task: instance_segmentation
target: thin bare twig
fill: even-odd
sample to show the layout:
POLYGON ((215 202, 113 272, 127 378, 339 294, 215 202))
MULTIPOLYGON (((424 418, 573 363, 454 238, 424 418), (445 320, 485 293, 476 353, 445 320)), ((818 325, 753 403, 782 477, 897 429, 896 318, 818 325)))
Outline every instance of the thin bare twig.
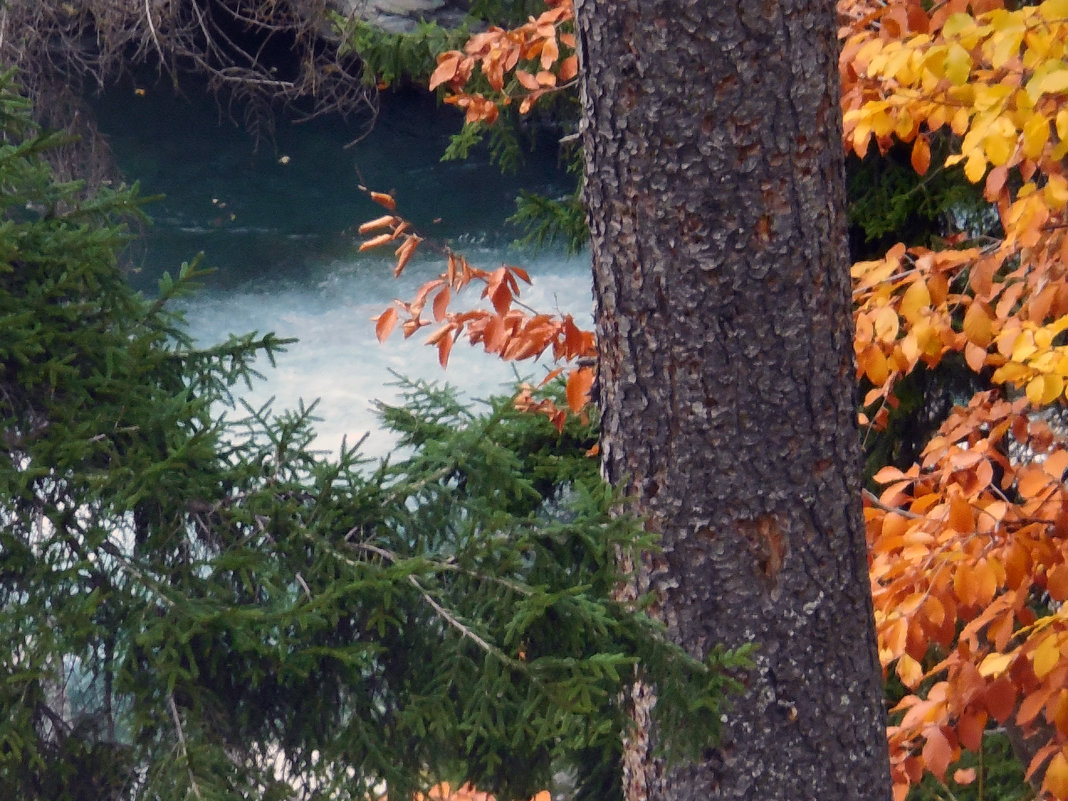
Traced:
POLYGON ((873 506, 889 513, 894 513, 910 519, 924 519, 924 515, 919 514, 896 507, 894 507, 884 504, 875 494, 865 488, 862 492, 864 498, 873 506))
POLYGON ((172 694, 168 694, 168 704, 175 726, 183 759, 185 760, 192 790, 197 799, 203 799, 193 771, 191 762, 189 758, 189 753, 182 723, 172 694))

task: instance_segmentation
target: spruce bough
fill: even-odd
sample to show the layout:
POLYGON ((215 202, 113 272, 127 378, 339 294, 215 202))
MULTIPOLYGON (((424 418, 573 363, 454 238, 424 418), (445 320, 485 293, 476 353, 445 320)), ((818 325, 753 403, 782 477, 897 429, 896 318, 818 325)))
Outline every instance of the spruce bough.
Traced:
POLYGON ((313 451, 312 409, 281 413, 239 406, 231 393, 256 377, 253 362, 287 344, 270 335, 236 336, 219 345, 198 348, 185 333, 173 300, 191 288, 199 271, 188 264, 149 301, 128 288, 118 262, 130 221, 141 214, 136 188, 86 192, 80 183, 57 183, 43 158, 63 137, 36 129, 10 75, 0 82, 0 514, 0 784, 22 799, 358 799, 383 792, 400 799, 439 779, 469 779, 505 797, 526 797, 547 784, 552 771, 591 754, 610 753, 626 723, 618 708, 619 692, 638 670, 662 686, 662 712, 678 744, 708 742, 718 730, 724 697, 746 664, 745 654, 717 652, 701 665, 667 642, 643 612, 617 603, 614 552, 655 546, 636 522, 614 513, 616 502, 583 454, 596 433, 574 421, 560 434, 539 416, 518 414, 502 399, 477 414, 437 387, 409 384, 404 406, 383 409, 383 423, 399 434, 408 456, 373 467, 349 447, 331 459, 313 451))

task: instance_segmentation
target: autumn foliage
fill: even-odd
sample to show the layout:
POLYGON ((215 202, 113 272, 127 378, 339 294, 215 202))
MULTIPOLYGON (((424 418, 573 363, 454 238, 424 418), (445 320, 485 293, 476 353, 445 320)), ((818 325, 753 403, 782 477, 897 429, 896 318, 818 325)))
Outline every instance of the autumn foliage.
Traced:
MULTIPOLYGON (((1068 430, 1060 421, 1068 393, 1068 178, 1068 0, 1052 0, 1020 8, 995 0, 949 0, 931 4, 913 0, 839 0, 844 146, 861 158, 875 158, 906 145, 919 182, 933 170, 962 169, 966 180, 980 186, 999 236, 950 231, 937 249, 897 243, 882 258, 853 265, 857 372, 863 391, 861 423, 872 436, 885 429, 899 403, 897 391, 911 374, 952 364, 970 372, 979 391, 952 410, 914 464, 884 464, 864 498, 881 660, 909 691, 896 707, 888 735, 897 801, 928 772, 967 785, 977 774, 956 765, 964 750, 980 751, 985 731, 997 726, 1009 731, 1041 798, 1068 799, 1068 496, 1068 430), (943 164, 932 161, 947 145, 950 154, 943 164)), ((593 337, 571 321, 538 314, 518 304, 519 284, 530 279, 519 267, 475 270, 459 255, 447 252, 445 271, 408 303, 398 302, 376 319, 381 340, 399 323, 407 336, 432 322, 442 365, 461 336, 508 360, 550 354, 555 361, 571 362, 567 399, 573 412, 583 408, 592 379, 593 337), (478 283, 490 308, 452 312, 448 303, 470 283, 478 283)), ((542 16, 513 31, 493 29, 473 38, 464 50, 442 54, 430 85, 447 87, 446 101, 465 109, 468 122, 493 122, 500 106, 518 102, 523 113, 544 94, 572 81, 576 72, 569 0, 556 0, 542 16)), ((395 243, 399 271, 420 241, 400 217, 390 215, 365 226, 363 233, 379 233, 363 247, 395 243)), ((537 407, 528 390, 522 401, 537 407)))
MULTIPOLYGON (((589 363, 595 355, 595 341, 592 332, 580 329, 570 315, 558 316, 536 313, 519 303, 520 282, 530 284, 529 274, 520 267, 504 265, 490 271, 471 266, 465 257, 444 248, 445 270, 438 277, 422 285, 411 301, 396 301, 374 319, 378 341, 384 341, 399 323, 406 338, 427 326, 435 326, 425 343, 437 347, 440 365, 446 366, 454 343, 462 338, 505 360, 518 361, 537 358, 548 353, 555 362, 576 362, 576 367, 568 373, 566 392, 569 411, 580 414, 589 401, 589 393, 593 380, 593 370, 589 363), (487 301, 488 307, 451 311, 449 305, 454 296, 468 288, 473 283, 481 287, 481 297, 487 301)), ((361 244, 360 251, 395 243, 395 274, 399 276, 423 238, 413 231, 409 222, 393 213, 365 223, 358 228, 361 235, 375 234, 361 244)), ((517 400, 518 406, 547 414, 561 430, 568 413, 547 399, 536 399, 528 386, 517 400)), ((396 202, 388 195, 369 192, 372 199, 394 212, 396 202)), ((544 381, 550 381, 562 372, 564 368, 556 368, 544 381)))

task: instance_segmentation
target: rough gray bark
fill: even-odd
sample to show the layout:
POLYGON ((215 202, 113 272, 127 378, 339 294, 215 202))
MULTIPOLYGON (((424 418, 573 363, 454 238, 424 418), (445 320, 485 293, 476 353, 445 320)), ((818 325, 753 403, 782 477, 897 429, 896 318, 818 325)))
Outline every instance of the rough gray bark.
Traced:
POLYGON ((844 231, 844 199, 834 6, 830 0, 770 0, 716 4, 703 0, 579 0, 577 9, 583 68, 584 141, 593 254, 605 473, 632 496, 662 539, 663 553, 641 566, 637 591, 651 590, 670 630, 693 654, 703 656, 714 643, 761 643, 756 667, 728 719, 724 739, 699 765, 668 771, 647 753, 657 736, 648 718, 656 689, 638 684, 631 700, 637 725, 625 748, 624 780, 627 799, 708 799, 789 800, 888 799, 890 792, 880 671, 875 645, 859 494, 859 447, 855 420, 850 289, 844 231))

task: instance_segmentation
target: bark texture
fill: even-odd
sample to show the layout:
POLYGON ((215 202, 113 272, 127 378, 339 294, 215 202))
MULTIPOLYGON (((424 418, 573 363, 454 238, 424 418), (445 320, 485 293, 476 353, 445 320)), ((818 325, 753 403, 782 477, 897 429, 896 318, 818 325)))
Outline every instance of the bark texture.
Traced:
POLYGON ((604 467, 609 479, 632 495, 662 539, 663 553, 640 567, 637 592, 651 590, 673 635, 697 656, 716 643, 760 643, 756 667, 728 719, 723 742, 698 765, 668 771, 647 752, 657 739, 648 715, 656 689, 638 684, 631 699, 637 726, 624 751, 626 799, 881 800, 890 796, 881 677, 875 646, 860 499, 848 254, 846 250, 834 5, 830 0, 763 0, 716 3, 700 0, 581 0, 577 5, 583 72, 584 136, 599 341, 604 467))

